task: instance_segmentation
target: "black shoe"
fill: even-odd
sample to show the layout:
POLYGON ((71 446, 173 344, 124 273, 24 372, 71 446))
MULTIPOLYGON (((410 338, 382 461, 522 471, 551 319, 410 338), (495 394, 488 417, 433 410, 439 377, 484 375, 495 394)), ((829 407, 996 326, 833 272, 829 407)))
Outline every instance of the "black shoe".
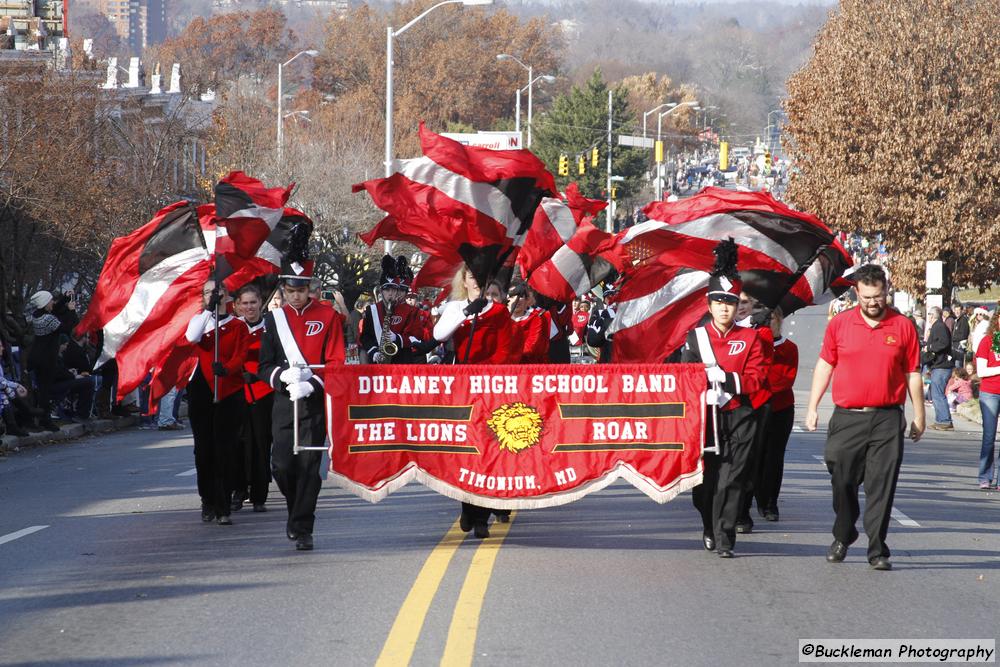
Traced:
POLYGON ((834 541, 831 545, 826 556, 826 560, 831 563, 838 563, 843 561, 846 557, 848 548, 847 545, 839 541, 834 541))
POLYGON ((716 547, 716 543, 714 537, 708 534, 703 534, 703 545, 705 550, 710 552, 715 551, 716 547))
POLYGON ((313 550, 314 546, 313 539, 311 534, 302 534, 297 536, 295 548, 299 551, 308 551, 313 550))
POLYGON ((298 533, 286 528, 286 535, 288 539, 293 541, 297 540, 299 536, 298 533))
POLYGON ((229 515, 219 515, 216 520, 218 525, 232 525, 232 521, 229 515))
POLYGON ((474 524, 474 535, 476 538, 483 539, 491 537, 488 528, 488 524, 484 522, 474 524))
POLYGON ((775 509, 769 509, 764 511, 763 516, 765 520, 771 522, 775 522, 779 521, 779 512, 775 509))
POLYGON ((467 515, 463 513, 460 517, 459 523, 460 529, 464 532, 469 532, 473 527, 471 519, 467 515))
POLYGON ((239 511, 243 508, 244 502, 242 499, 234 498, 231 502, 230 509, 235 512, 239 511))
POLYGON ((510 519, 511 510, 499 510, 494 512, 495 515, 500 523, 509 523, 510 519))
POLYGON ((253 512, 266 512, 267 510, 264 504, 262 503, 254 503, 253 506, 253 512))
POLYGON ((874 570, 884 571, 888 571, 892 569, 892 565, 888 557, 882 556, 877 558, 870 562, 870 567, 874 570))
POLYGON ((201 520, 204 522, 210 522, 215 520, 216 516, 215 512, 203 505, 201 509, 201 520))
POLYGON ((41 427, 46 431, 52 432, 56 432, 60 431, 60 427, 55 424, 50 418, 49 420, 41 422, 41 427))
POLYGON ((735 532, 742 534, 751 534, 753 529, 753 522, 737 522, 735 526, 735 532))
POLYGON ((730 549, 720 549, 718 552, 718 556, 721 558, 733 558, 735 553, 730 549))

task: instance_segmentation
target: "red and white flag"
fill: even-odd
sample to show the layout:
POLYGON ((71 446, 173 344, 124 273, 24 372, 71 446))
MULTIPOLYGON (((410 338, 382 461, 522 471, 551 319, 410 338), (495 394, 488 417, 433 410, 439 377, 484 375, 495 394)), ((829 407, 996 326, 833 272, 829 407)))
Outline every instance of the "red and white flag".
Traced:
POLYGON ((555 251, 549 259, 544 262, 529 275, 528 282, 530 286, 540 293, 562 303, 566 303, 588 292, 607 277, 617 268, 607 259, 600 255, 614 245, 615 237, 611 234, 598 229, 588 220, 583 220, 578 225, 573 236, 555 251))
POLYGON ((118 398, 123 397, 138 386, 150 370, 164 359, 184 332, 190 319, 202 308, 202 289, 210 274, 213 265, 200 226, 196 207, 188 202, 179 202, 160 210, 150 222, 128 235, 115 239, 110 248, 88 309, 76 330, 81 333, 102 329, 103 346, 98 366, 113 358, 118 360, 118 398))
MULTIPOLYGON (((285 207, 281 217, 265 241, 261 243, 253 256, 248 258, 236 252, 232 245, 222 240, 226 235, 227 229, 216 215, 214 203, 198 207, 199 215, 209 250, 215 254, 218 265, 218 274, 227 290, 233 291, 260 276, 279 273, 283 256, 287 251, 292 227, 303 222, 312 230, 313 222, 303 212, 293 208, 285 207)), ((228 227, 232 229, 232 220, 228 227)))
POLYGON ((721 241, 731 237, 738 246, 737 266, 745 291, 769 307, 780 306, 786 315, 802 307, 834 298, 851 286, 842 276, 853 262, 834 234, 817 217, 789 208, 766 193, 734 192, 719 188, 707 188, 690 198, 673 202, 652 202, 643 210, 650 219, 619 233, 615 255, 623 267, 624 281, 615 303, 616 317, 607 332, 614 335, 614 361, 662 361, 682 345, 688 330, 705 314, 709 273, 714 262, 713 249, 721 241), (806 272, 792 282, 798 270, 804 267, 806 272))
POLYGON ((542 198, 556 193, 555 180, 539 159, 527 150, 498 151, 464 145, 429 131, 421 123, 420 134, 424 157, 397 161, 397 172, 390 176, 355 185, 352 191, 366 190, 376 205, 389 214, 361 239, 370 245, 379 239, 406 241, 433 256, 457 266, 464 260, 482 284, 494 276, 515 254, 524 241, 542 198))
POLYGON ((235 170, 219 181, 215 188, 215 213, 218 229, 215 252, 222 254, 233 254, 247 259, 253 258, 275 229, 283 215, 294 184, 284 188, 268 188, 262 182, 235 170))

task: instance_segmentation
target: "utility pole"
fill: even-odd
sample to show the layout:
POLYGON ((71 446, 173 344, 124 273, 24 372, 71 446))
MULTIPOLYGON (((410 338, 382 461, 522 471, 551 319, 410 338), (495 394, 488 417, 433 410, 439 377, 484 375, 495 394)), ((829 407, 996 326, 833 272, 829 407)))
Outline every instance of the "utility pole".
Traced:
POLYGON ((607 145, 607 169, 606 180, 608 207, 607 206, 606 229, 607 232, 613 232, 613 225, 614 203, 612 196, 612 164, 613 100, 613 92, 609 87, 608 94, 608 122, 607 145))

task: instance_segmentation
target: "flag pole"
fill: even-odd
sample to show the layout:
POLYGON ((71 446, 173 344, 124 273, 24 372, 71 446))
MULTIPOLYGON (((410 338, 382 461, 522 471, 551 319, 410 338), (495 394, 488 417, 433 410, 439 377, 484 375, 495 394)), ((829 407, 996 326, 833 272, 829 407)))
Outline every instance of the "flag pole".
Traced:
MULTIPOLYGON (((214 382, 213 395, 213 403, 219 403, 219 380, 218 376, 215 372, 215 367, 219 361, 220 344, 219 337, 219 320, 218 311, 221 300, 221 294, 212 314, 215 322, 214 348, 213 365, 213 378, 214 382)), ((213 291, 217 293, 220 289, 219 272, 219 258, 218 253, 215 253, 214 280, 215 283, 213 291)))

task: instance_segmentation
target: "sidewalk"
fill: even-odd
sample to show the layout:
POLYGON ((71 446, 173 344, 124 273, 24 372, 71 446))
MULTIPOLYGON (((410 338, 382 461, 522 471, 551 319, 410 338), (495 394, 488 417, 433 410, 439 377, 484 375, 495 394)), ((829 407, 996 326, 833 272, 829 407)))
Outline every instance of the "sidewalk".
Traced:
POLYGON ((55 432, 44 431, 30 433, 29 435, 20 437, 8 435, 0 436, 0 456, 10 451, 17 451, 22 448, 37 446, 54 442, 62 442, 77 439, 91 434, 117 431, 137 426, 139 422, 138 416, 130 416, 111 419, 95 419, 87 424, 71 423, 62 425, 59 431, 55 432))

